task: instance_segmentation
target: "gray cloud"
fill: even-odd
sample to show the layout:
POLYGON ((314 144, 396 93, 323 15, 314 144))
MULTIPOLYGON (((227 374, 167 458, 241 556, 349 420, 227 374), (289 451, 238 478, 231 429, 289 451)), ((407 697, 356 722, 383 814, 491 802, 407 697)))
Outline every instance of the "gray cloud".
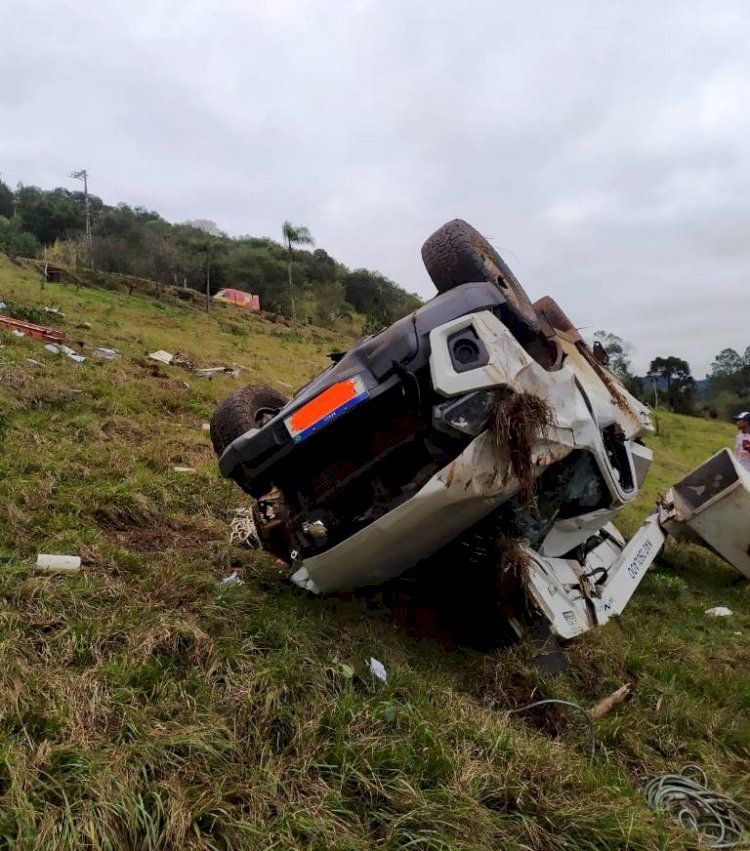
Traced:
POLYGON ((228 232, 276 236, 284 218, 308 225, 321 245, 347 264, 375 268, 425 297, 432 291, 418 254, 422 240, 445 219, 463 216, 492 238, 534 297, 551 293, 581 327, 608 329, 633 341, 640 370, 658 353, 685 356, 700 376, 720 348, 750 346, 745 304, 750 263, 750 166, 747 162, 750 12, 739 2, 525 3, 470 2, 369 0, 346 3, 270 0, 85 2, 81 0, 5 0, 0 15, 0 170, 6 180, 52 186, 65 183, 69 170, 85 165, 92 174, 92 189, 109 201, 123 200, 157 209, 170 219, 213 218, 228 232))

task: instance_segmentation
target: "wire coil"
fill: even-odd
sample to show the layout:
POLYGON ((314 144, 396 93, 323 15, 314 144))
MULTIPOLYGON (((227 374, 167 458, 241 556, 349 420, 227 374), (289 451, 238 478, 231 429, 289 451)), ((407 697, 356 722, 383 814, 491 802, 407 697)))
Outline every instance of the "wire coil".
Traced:
POLYGON ((750 839, 740 817, 750 817, 750 811, 730 797, 713 791, 709 788, 706 774, 699 766, 690 764, 684 767, 680 774, 667 774, 656 776, 647 782, 643 791, 649 805, 658 812, 674 814, 681 825, 699 833, 701 840, 707 848, 722 849, 750 848, 750 839))

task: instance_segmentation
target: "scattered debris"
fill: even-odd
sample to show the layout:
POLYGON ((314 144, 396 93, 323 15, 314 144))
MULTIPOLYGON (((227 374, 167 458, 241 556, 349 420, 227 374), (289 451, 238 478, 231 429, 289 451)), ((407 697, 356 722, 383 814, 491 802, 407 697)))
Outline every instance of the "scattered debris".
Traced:
POLYGON ((699 765, 686 765, 679 774, 665 774, 654 777, 645 785, 643 792, 649 805, 657 812, 667 813, 671 812, 682 827, 696 831, 700 836, 701 844, 709 848, 729 849, 744 846, 745 829, 741 817, 750 817, 750 811, 728 796, 709 789, 706 774, 699 765))
POLYGON ((219 581, 219 585, 223 587, 231 586, 236 585, 243 585, 244 583, 242 579, 239 576, 237 571, 234 571, 233 573, 219 581))
POLYGON ((255 549, 262 549, 262 544, 258 532, 252 509, 244 507, 235 509, 235 516, 232 520, 230 526, 230 544, 243 544, 255 549))
POLYGON ((370 657, 368 665, 370 672, 379 680, 384 683, 387 683, 387 672, 383 663, 373 657, 370 657))
POLYGON ((220 367, 204 368, 195 368, 193 371, 197 374, 210 379, 216 374, 225 374, 235 378, 239 376, 239 371, 240 370, 225 366, 220 367))
POLYGON ((728 617, 733 614, 732 610, 726 607, 722 606, 719 606, 710 608, 705 611, 706 616, 715 618, 720 617, 728 617))
POLYGON ((73 573, 79 571, 81 567, 81 558, 77 556, 62 555, 56 554, 40 554, 37 555, 36 567, 41 570, 48 573, 73 573))
POLYGON ((589 717, 593 720, 598 720, 607 714, 614 708, 630 699, 633 694, 633 684, 627 683, 605 698, 600 701, 588 711, 589 717))
POLYGON ((32 358, 27 358, 27 362, 32 365, 37 366, 42 366, 42 363, 32 358))
POLYGON ((192 473, 196 472, 195 468, 186 466, 174 466, 173 468, 175 472, 184 473, 192 473))
POLYGON ((158 350, 147 355, 151 360, 170 365, 180 366, 180 367, 210 380, 214 375, 220 373, 229 375, 235 377, 239 377, 239 370, 228 366, 224 366, 204 368, 199 368, 186 356, 178 352, 173 354, 163 350, 158 350))
POLYGON ((201 427, 203 431, 210 431, 210 423, 202 423, 202 425, 201 427))
POLYGON ((121 357, 119 351, 111 348, 98 347, 91 350, 91 354, 95 357, 102 359, 117 359, 121 357))
POLYGON ((172 364, 172 354, 163 350, 159 350, 151 353, 147 356, 152 360, 167 364, 172 364))
POLYGON ((196 370, 196 366, 188 357, 176 351, 171 357, 170 363, 173 365, 179 366, 190 371, 196 370))
POLYGON ((78 363, 83 363, 86 359, 84 356, 79 354, 69 347, 61 343, 57 344, 49 343, 44 346, 46 350, 54 354, 65 354, 70 359, 78 363))
POLYGON ((750 510, 750 476, 728 449, 722 449, 689 473, 669 490, 657 505, 659 522, 663 529, 676 540, 705 546, 725 560, 746 578, 750 578, 750 551, 747 533, 747 517, 750 510))
POLYGON ((69 347, 61 343, 60 348, 62 353, 72 360, 78 363, 83 363, 86 359, 83 355, 79 354, 69 347))
POLYGON ((55 315, 61 318, 65 318, 65 315, 60 308, 45 306, 44 310, 46 313, 55 315))
POLYGON ((61 343, 66 339, 64 333, 58 330, 43 326, 37 325, 27 321, 0 314, 0 326, 6 327, 11 329, 15 336, 29 336, 37 339, 61 343))

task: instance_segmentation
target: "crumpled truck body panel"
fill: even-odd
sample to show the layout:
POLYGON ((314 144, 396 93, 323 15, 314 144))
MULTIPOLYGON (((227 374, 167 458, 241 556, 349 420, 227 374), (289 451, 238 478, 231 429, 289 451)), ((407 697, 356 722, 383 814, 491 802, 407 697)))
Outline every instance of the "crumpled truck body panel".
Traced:
MULTIPOLYGON (((556 523, 540 550, 547 555, 567 553, 606 526, 619 509, 634 499, 651 458, 650 451, 632 441, 653 430, 646 409, 640 403, 620 405, 574 348, 559 370, 544 370, 524 349, 496 316, 488 311, 471 314, 432 330, 430 368, 434 388, 448 399, 486 388, 501 388, 545 398, 554 410, 554 426, 534 446, 532 460, 537 477, 577 449, 592 455, 611 497, 606 508, 556 523), (466 372, 456 372, 448 355, 447 339, 471 326, 490 354, 486 365, 466 372), (615 470, 607 454, 600 423, 618 422, 629 446, 630 472, 615 470), (630 487, 624 481, 632 473, 630 487)), ((438 550, 518 492, 519 483, 509 474, 507 457, 498 448, 490 431, 484 431, 452 462, 434 475, 412 498, 330 550, 301 562, 292 578, 298 585, 319 594, 383 582, 397 575, 438 550)), ((570 591, 571 581, 563 582, 569 592, 566 606, 554 615, 560 620, 558 634, 578 634, 580 624, 594 625, 585 597, 596 597, 601 589, 593 579, 586 593, 570 591), (574 627, 564 618, 573 618, 574 627)), ((607 569, 622 557, 623 543, 607 551, 607 569)), ((566 580, 570 580, 570 567, 561 564, 566 580)), ((641 581, 641 572, 630 583, 641 581)), ((586 587, 587 578, 577 578, 586 587)))
POLYGON ((677 540, 704 544, 724 559, 745 577, 750 578, 750 475, 736 460, 729 449, 723 449, 691 472, 669 490, 659 505, 659 520, 664 530, 677 540))

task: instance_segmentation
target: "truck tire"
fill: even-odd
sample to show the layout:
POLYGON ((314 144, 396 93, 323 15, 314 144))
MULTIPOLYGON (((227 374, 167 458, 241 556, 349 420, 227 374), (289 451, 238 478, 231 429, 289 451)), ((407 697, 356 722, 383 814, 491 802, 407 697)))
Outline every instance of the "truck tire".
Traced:
POLYGON ((565 313, 554 300, 550 296, 545 296, 534 302, 534 307, 538 315, 542 316, 556 329, 565 333, 578 333, 576 327, 565 313))
POLYGON ((216 456, 221 456, 228 445, 249 430, 260 428, 281 410, 287 401, 281 394, 269 387, 262 385, 248 385, 237 390, 217 406, 210 421, 210 436, 216 456))
POLYGON ((532 304, 521 284, 496 250, 476 229, 461 219, 454 219, 436 230, 423 244, 421 252, 425 267, 438 292, 442 293, 466 283, 482 281, 490 281, 500 289, 507 300, 509 308, 530 331, 539 331, 540 323, 532 304))

